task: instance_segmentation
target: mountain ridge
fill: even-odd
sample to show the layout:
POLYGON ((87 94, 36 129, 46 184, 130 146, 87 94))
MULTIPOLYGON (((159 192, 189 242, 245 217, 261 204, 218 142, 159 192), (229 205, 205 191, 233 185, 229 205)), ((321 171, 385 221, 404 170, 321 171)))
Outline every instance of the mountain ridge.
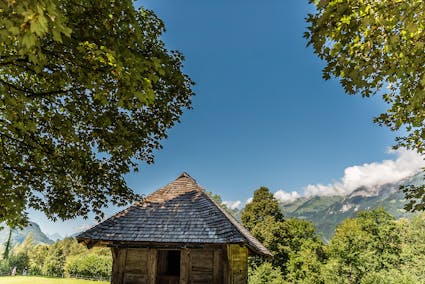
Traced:
MULTIPOLYGON (((28 225, 24 228, 20 230, 16 229, 13 229, 12 232, 11 242, 12 246, 22 243, 28 235, 28 234, 32 234, 33 241, 36 245, 40 243, 51 244, 55 242, 52 240, 43 232, 38 224, 30 221, 28 225)), ((0 244, 4 245, 6 243, 9 233, 9 229, 4 225, 2 230, 0 230, 0 244)))
POLYGON ((365 187, 360 187, 356 189, 349 194, 344 196, 337 195, 323 196, 302 197, 292 202, 279 202, 279 205, 285 216, 309 220, 315 224, 317 232, 325 242, 329 241, 334 233, 336 228, 344 219, 355 217, 358 211, 371 209, 375 209, 379 207, 383 208, 397 219, 405 217, 410 217, 413 213, 407 212, 403 209, 406 202, 404 195, 399 189, 400 185, 407 185, 411 184, 420 185, 424 183, 424 175, 421 173, 395 183, 389 183, 379 186, 369 188, 365 187))

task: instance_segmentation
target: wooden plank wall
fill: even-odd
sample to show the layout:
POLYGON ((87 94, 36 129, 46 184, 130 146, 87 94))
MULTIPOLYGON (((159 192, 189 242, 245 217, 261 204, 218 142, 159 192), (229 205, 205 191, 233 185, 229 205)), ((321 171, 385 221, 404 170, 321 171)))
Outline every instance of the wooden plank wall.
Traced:
MULTIPOLYGON (((193 249, 181 249, 180 266, 180 279, 179 284, 206 284, 204 283, 219 284, 225 283, 234 284, 247 284, 248 268, 247 262, 248 252, 248 248, 238 245, 228 245, 221 248, 193 249)), ((140 248, 119 248, 112 248, 113 262, 113 267, 112 284, 156 284, 157 278, 158 250, 154 249, 140 248)))
POLYGON ((193 249, 191 252, 191 263, 192 265, 190 279, 190 283, 194 284, 209 283, 213 283, 214 259, 214 254, 212 249, 193 249))
POLYGON ((155 284, 156 278, 156 272, 157 250, 153 249, 137 248, 125 249, 127 248, 112 248, 113 262, 113 271, 111 283, 114 284, 155 284))
POLYGON ((193 249, 189 250, 190 268, 188 282, 180 282, 183 283, 199 284, 204 283, 220 284, 224 283, 224 260, 223 249, 217 248, 213 249, 193 249))
POLYGON ((241 246, 237 244, 229 244, 227 248, 228 260, 228 266, 229 264, 227 279, 227 283, 232 284, 246 284, 248 281, 248 248, 244 246, 241 246))
POLYGON ((213 283, 215 284, 219 284, 224 282, 224 268, 225 264, 224 257, 224 250, 222 249, 216 249, 214 250, 213 263, 214 267, 213 274, 213 283))
POLYGON ((123 282, 123 274, 124 272, 122 268, 125 266, 126 255, 127 251, 126 249, 115 248, 111 248, 112 252, 113 261, 112 274, 111 283, 114 284, 122 284, 123 282))
POLYGON ((147 271, 147 261, 148 251, 145 249, 127 249, 127 252, 124 270, 124 277, 123 284, 136 284, 147 283, 148 272, 147 271))

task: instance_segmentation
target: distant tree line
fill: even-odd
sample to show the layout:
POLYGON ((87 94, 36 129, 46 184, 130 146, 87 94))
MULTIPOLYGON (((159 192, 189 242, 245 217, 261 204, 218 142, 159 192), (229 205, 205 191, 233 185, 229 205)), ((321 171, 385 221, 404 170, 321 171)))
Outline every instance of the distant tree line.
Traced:
POLYGON ((96 248, 88 250, 84 245, 78 243, 75 238, 68 238, 58 241, 51 245, 43 244, 35 244, 30 233, 22 244, 18 244, 11 250, 7 256, 3 254, 3 258, 0 261, 0 275, 7 275, 16 267, 17 274, 26 273, 30 275, 36 275, 60 277, 76 276, 86 278, 110 278, 112 267, 112 260, 109 248, 96 248))
POLYGON ((323 243, 321 239, 316 235, 314 224, 308 221, 294 218, 285 218, 278 206, 278 202, 266 187, 262 187, 254 192, 253 201, 246 206, 242 213, 242 222, 273 254, 272 259, 251 258, 250 263, 249 284, 310 283, 321 284, 334 283, 348 284, 355 283, 368 284, 377 283, 392 284, 425 283, 425 213, 415 216, 410 220, 402 219, 397 220, 383 209, 370 210, 358 212, 356 218, 348 218, 338 226, 334 235, 328 244, 323 243))

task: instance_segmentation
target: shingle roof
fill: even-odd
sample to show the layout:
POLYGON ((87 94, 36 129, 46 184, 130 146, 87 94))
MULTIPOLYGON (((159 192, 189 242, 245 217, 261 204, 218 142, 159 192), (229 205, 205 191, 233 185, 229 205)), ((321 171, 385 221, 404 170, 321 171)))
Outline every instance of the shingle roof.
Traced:
POLYGON ((183 173, 176 180, 148 196, 144 201, 138 202, 101 223, 78 235, 77 240, 85 242, 91 241, 114 242, 160 243, 205 244, 216 244, 237 243, 246 244, 256 254, 271 255, 268 250, 228 213, 215 203, 188 173, 183 173))

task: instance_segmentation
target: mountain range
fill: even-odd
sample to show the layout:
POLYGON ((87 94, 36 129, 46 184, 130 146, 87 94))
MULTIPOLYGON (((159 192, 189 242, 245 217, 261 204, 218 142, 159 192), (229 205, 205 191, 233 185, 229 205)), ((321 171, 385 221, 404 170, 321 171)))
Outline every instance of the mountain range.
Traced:
MULTIPOLYGON (((40 243, 52 244, 54 241, 48 237, 45 233, 42 232, 38 224, 34 222, 29 222, 28 226, 20 230, 16 229, 12 231, 12 235, 11 240, 12 246, 22 243, 24 241, 28 234, 32 234, 33 241, 37 244, 40 243)), ((0 244, 4 245, 7 241, 9 234, 9 228, 3 225, 3 229, 0 232, 0 244)))
POLYGON ((317 232, 325 242, 329 241, 334 233, 337 225, 347 218, 354 217, 358 211, 382 207, 388 212, 396 218, 409 217, 412 213, 407 212, 403 209, 406 202, 404 195, 399 189, 400 185, 407 185, 409 184, 420 185, 424 183, 424 177, 422 173, 396 183, 391 183, 371 188, 361 187, 346 196, 323 196, 301 197, 292 202, 280 203, 280 206, 285 216, 305 219, 311 221, 315 224, 317 232))

